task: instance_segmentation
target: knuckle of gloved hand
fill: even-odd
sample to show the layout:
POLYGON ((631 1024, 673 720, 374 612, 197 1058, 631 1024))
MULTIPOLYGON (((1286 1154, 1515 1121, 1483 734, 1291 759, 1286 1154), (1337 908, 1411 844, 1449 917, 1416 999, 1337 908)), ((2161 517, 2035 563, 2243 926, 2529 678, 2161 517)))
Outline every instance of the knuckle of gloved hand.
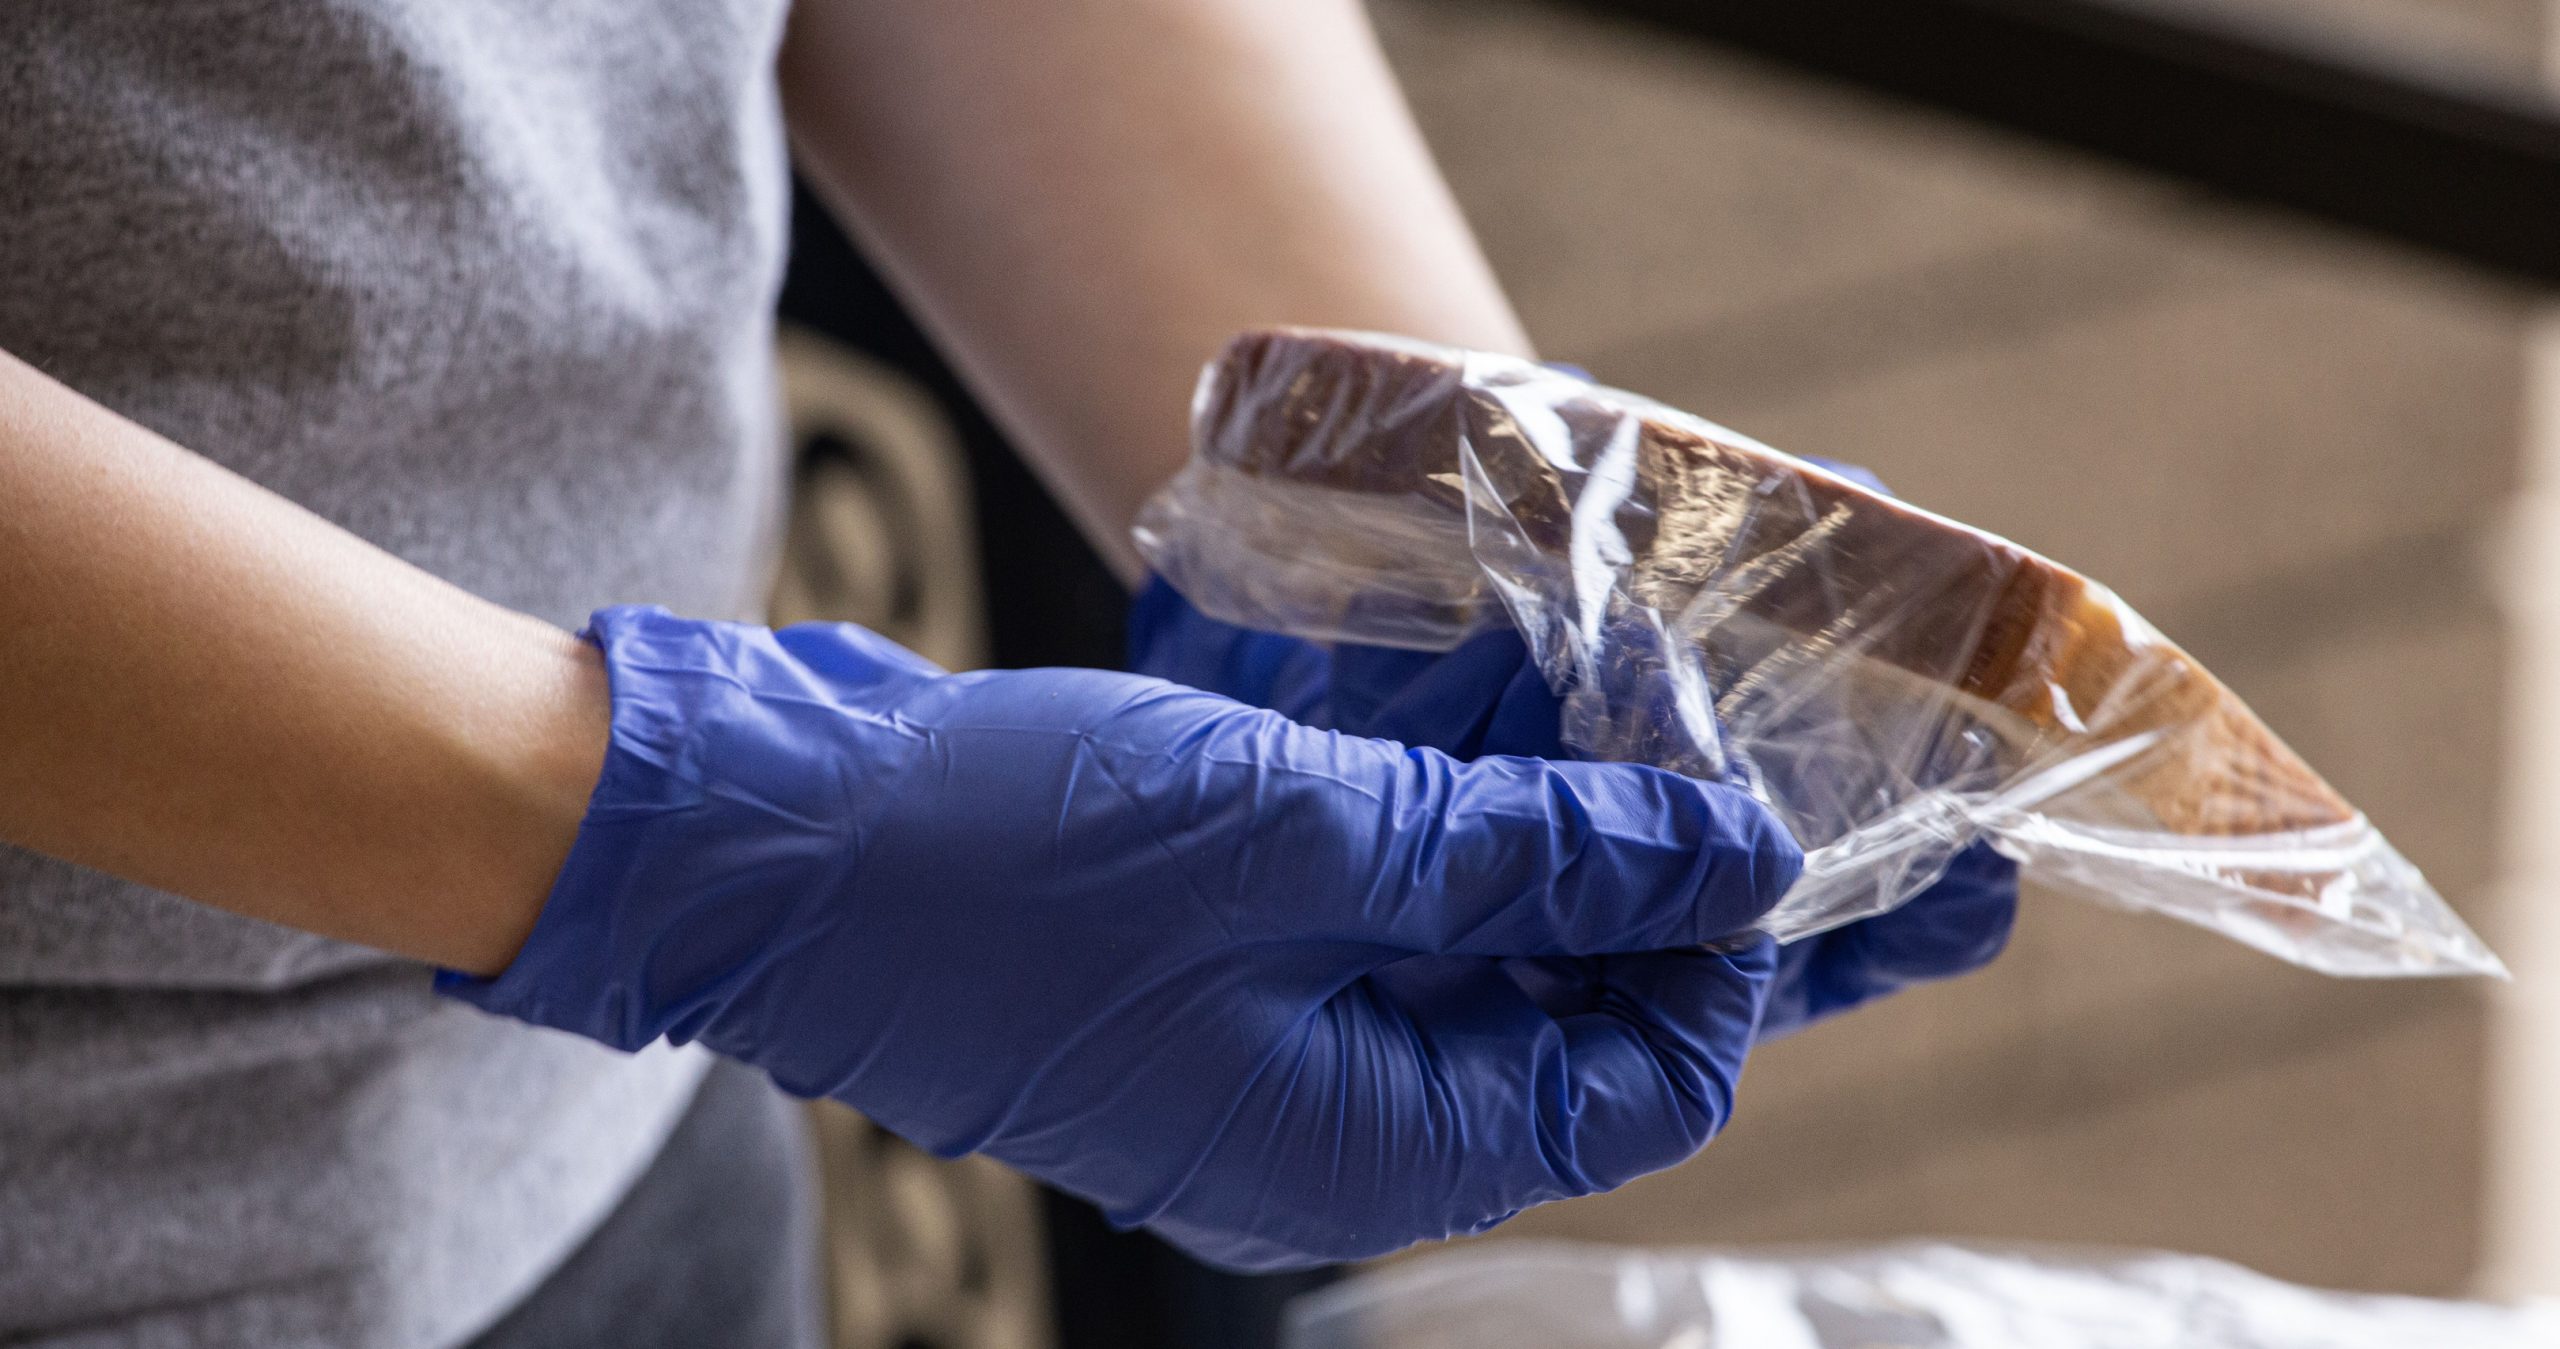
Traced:
POLYGON ((1738 1093, 1741 1062, 1738 1055, 1730 1059, 1699 1057, 1675 1080, 1676 1106, 1670 1117, 1677 1128, 1665 1136, 1663 1153, 1651 1163, 1613 1181, 1612 1187, 1687 1160, 1709 1145, 1733 1117, 1738 1093))
POLYGON ((1548 1198, 1570 1198, 1610 1192, 1642 1178, 1685 1162, 1710 1145, 1730 1116, 1734 1076, 1711 1070, 1675 1073, 1660 1108, 1639 1124, 1629 1121, 1582 1141, 1579 1168, 1563 1191, 1548 1198))
POLYGON ((1621 930, 1590 935, 1613 943, 1612 949, 1656 949, 1709 942, 1744 931, 1777 904, 1802 870, 1802 853, 1783 827, 1753 800, 1731 788, 1636 764, 1537 763, 1547 786, 1548 871, 1565 902, 1581 905, 1595 896, 1616 901, 1589 913, 1607 918, 1621 930))

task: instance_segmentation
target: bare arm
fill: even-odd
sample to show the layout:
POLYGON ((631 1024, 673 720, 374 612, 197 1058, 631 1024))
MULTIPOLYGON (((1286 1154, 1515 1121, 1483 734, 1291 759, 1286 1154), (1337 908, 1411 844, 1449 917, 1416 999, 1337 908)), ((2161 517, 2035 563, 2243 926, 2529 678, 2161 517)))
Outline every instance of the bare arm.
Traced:
POLYGON ((562 631, 471 597, 86 400, 23 363, 0 353, 0 838, 261 918, 471 970, 497 971, 522 942, 565 855, 603 757, 607 697, 595 655, 562 631))
POLYGON ((1134 574, 1126 530, 1139 504, 1184 458, 1189 389, 1202 363, 1232 331, 1275 321, 1373 328, 1525 354, 1528 343, 1424 148, 1355 0, 1012 0, 996 3, 802 0, 782 60, 793 132, 805 164, 1115 564, 1134 574))
MULTIPOLYGON (((522 942, 565 854, 603 754, 607 695, 593 655, 559 630, 478 600, 388 556, 0 355, 0 838, 266 919, 484 973, 501 968, 522 942)), ((1527 345, 1435 174, 1351 0, 1024 0, 995 6, 814 0, 802 5, 784 67, 796 128, 814 168, 1119 564, 1135 506, 1183 457, 1186 394, 1198 365, 1230 330, 1276 320, 1375 326, 1501 349, 1527 345)))

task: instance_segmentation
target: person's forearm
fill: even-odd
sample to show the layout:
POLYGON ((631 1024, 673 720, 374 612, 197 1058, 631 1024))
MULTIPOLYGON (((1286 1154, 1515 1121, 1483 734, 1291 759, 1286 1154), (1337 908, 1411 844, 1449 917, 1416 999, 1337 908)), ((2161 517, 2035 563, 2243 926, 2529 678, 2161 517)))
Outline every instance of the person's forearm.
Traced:
POLYGON ((1371 328, 1528 355, 1527 341, 1416 133, 1356 0, 1023 0, 970 4, 802 0, 782 65, 795 142, 807 168, 1116 566, 1134 570, 1126 529, 1142 501, 1184 458, 1188 393, 1202 363, 1235 330, 1275 322, 1371 328))
POLYGON ((497 970, 521 943, 567 850, 603 755, 608 700, 595 654, 558 629, 475 599, 90 402, 24 364, 0 353, 0 839, 128 877, 233 911, 470 970, 497 970))

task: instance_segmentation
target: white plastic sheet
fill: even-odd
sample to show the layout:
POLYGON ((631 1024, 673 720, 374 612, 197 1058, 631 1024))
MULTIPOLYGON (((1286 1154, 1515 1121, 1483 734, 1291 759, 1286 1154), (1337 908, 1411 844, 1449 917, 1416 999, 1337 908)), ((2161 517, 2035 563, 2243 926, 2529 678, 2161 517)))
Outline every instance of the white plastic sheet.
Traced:
POLYGON ((1494 1243, 1390 1266, 1301 1299, 1290 1308, 1286 1349, 2436 1349, 2547 1349, 2560 1343, 2560 1302, 2512 1307, 2319 1291, 2285 1284, 2226 1263, 2189 1256, 2091 1251, 2000 1251, 1936 1244, 1773 1253, 1636 1251, 1528 1243, 1494 1243))

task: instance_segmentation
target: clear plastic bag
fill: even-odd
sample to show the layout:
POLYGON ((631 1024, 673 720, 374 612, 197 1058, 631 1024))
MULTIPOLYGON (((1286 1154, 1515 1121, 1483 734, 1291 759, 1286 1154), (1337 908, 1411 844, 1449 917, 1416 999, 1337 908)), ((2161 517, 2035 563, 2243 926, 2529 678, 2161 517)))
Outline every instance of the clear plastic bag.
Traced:
POLYGON ((1280 329, 1241 336, 1205 374, 1196 404, 1194 459, 1142 514, 1137 542, 1152 566, 1203 611, 1230 622, 1318 639, 1441 651, 1490 625, 1515 625, 1564 701, 1565 743, 1595 758, 1646 763, 1745 786, 1784 821, 1809 854, 1804 877, 1763 927, 1788 941, 1888 910, 1926 888, 1962 847, 1986 837, 2052 887, 2193 922, 2306 967, 2349 976, 2503 974, 2503 967, 2402 856, 2210 674, 2103 587, 2002 539, 1918 509, 1685 413, 1532 362, 1368 335, 1280 329))
POLYGON ((2182 1255, 2076 1250, 2000 1251, 1918 1242, 1880 1248, 1762 1252, 1644 1251, 1555 1244, 1500 1242, 1396 1264, 1299 1299, 1288 1308, 1286 1349, 2105 1349, 2407 1349, 2411 1346, 2516 1349, 2560 1343, 2560 1303, 2542 1301, 2516 1307, 2320 1291, 2286 1284, 2222 1262, 2182 1255))

